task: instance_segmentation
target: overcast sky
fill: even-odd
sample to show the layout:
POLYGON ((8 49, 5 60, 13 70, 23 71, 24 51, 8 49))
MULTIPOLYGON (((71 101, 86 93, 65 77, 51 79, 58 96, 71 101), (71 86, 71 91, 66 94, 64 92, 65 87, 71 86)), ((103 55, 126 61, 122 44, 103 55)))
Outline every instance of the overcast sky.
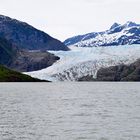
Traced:
POLYGON ((83 34, 96 31, 102 31, 108 29, 115 22, 121 23, 125 23, 127 21, 133 21, 137 23, 140 23, 140 0, 0 0, 0 14, 5 15, 27 22, 32 25, 39 29, 43 30, 52 36, 61 40, 62 41, 69 37, 80 34, 83 34))

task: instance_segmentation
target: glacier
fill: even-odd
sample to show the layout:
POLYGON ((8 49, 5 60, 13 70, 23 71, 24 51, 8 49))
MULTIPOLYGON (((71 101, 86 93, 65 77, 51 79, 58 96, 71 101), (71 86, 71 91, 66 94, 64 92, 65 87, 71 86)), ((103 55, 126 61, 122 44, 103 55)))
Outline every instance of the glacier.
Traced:
POLYGON ((76 81, 80 78, 84 76, 91 75, 95 78, 96 78, 97 72, 100 68, 104 68, 106 67, 113 66, 121 64, 126 64, 126 65, 130 64, 134 62, 138 59, 140 58, 140 45, 125 45, 121 46, 117 46, 97 47, 91 47, 93 48, 85 47, 84 48, 80 47, 70 46, 70 51, 48 51, 51 53, 55 54, 55 55, 60 57, 60 60, 59 60, 51 66, 47 68, 37 71, 30 72, 24 73, 33 77, 46 80, 55 81, 53 82, 62 81, 76 81))

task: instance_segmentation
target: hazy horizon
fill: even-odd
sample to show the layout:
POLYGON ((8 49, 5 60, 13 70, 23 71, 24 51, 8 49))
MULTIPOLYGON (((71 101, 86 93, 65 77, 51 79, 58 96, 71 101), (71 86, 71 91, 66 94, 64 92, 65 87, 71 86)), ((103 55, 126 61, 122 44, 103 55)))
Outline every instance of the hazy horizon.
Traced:
POLYGON ((123 24, 128 21, 132 21, 138 23, 140 23, 140 17, 138 13, 140 12, 139 5, 140 5, 140 1, 138 0, 76 0, 78 1, 70 0, 50 0, 52 1, 46 0, 42 0, 38 1, 28 0, 21 1, 17 0, 1 0, 0 10, 0 14, 8 16, 26 22, 35 27, 39 29, 44 31, 54 37, 62 41, 63 41, 68 38, 76 35, 83 34, 96 31, 103 31, 109 28, 115 22, 122 24, 123 24))

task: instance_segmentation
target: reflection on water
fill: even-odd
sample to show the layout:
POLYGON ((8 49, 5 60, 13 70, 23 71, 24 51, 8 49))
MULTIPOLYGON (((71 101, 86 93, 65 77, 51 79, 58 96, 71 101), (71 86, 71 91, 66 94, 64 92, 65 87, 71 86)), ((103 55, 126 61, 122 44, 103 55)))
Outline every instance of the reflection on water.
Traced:
POLYGON ((140 92, 139 83, 86 83, 81 83, 1 83, 0 86, 0 140, 140 140, 140 92))

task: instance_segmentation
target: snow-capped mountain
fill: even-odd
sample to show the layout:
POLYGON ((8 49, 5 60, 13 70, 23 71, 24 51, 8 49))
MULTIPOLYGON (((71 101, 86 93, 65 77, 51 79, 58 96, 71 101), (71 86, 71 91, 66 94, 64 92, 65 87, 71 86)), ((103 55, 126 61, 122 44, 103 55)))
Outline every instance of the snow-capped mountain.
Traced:
POLYGON ((128 22, 122 25, 115 23, 110 27, 110 29, 103 32, 97 32, 86 34, 87 35, 78 36, 71 38, 65 41, 65 45, 69 46, 70 50, 70 51, 63 52, 65 51, 49 51, 52 53, 61 58, 60 59, 60 60, 55 63, 51 66, 45 69, 38 71, 31 72, 26 74, 30 75, 37 78, 42 79, 53 81, 78 81, 80 77, 81 78, 85 76, 94 76, 92 77, 96 79, 97 73, 101 68, 107 68, 111 66, 114 66, 122 64, 126 65, 130 64, 134 62, 138 59, 140 58, 140 25, 132 22, 128 22), (95 47, 97 46, 110 46, 108 47, 95 47), (120 45, 122 46, 117 46, 120 45))
POLYGON ((121 64, 130 64, 134 62, 139 58, 140 58, 140 45, 125 45, 124 46, 120 46, 100 47, 85 48, 79 47, 73 47, 69 48, 72 50, 68 51, 51 51, 51 53, 55 54, 55 55, 60 57, 60 60, 59 60, 51 66, 45 69, 43 69, 39 71, 37 71, 26 73, 27 74, 37 78, 42 79, 53 81, 76 81, 80 78, 84 76, 91 75, 95 78, 96 78, 98 70, 101 68, 105 68, 121 64))
POLYGON ((117 45, 115 46, 122 45, 127 45, 136 44, 140 44, 140 24, 137 24, 133 22, 128 21, 128 22, 122 25, 117 23, 114 23, 109 30, 103 31, 105 32, 95 32, 83 35, 76 36, 68 39, 64 41, 64 44, 68 46, 73 45, 79 47, 85 47, 102 46, 110 46, 117 45))

